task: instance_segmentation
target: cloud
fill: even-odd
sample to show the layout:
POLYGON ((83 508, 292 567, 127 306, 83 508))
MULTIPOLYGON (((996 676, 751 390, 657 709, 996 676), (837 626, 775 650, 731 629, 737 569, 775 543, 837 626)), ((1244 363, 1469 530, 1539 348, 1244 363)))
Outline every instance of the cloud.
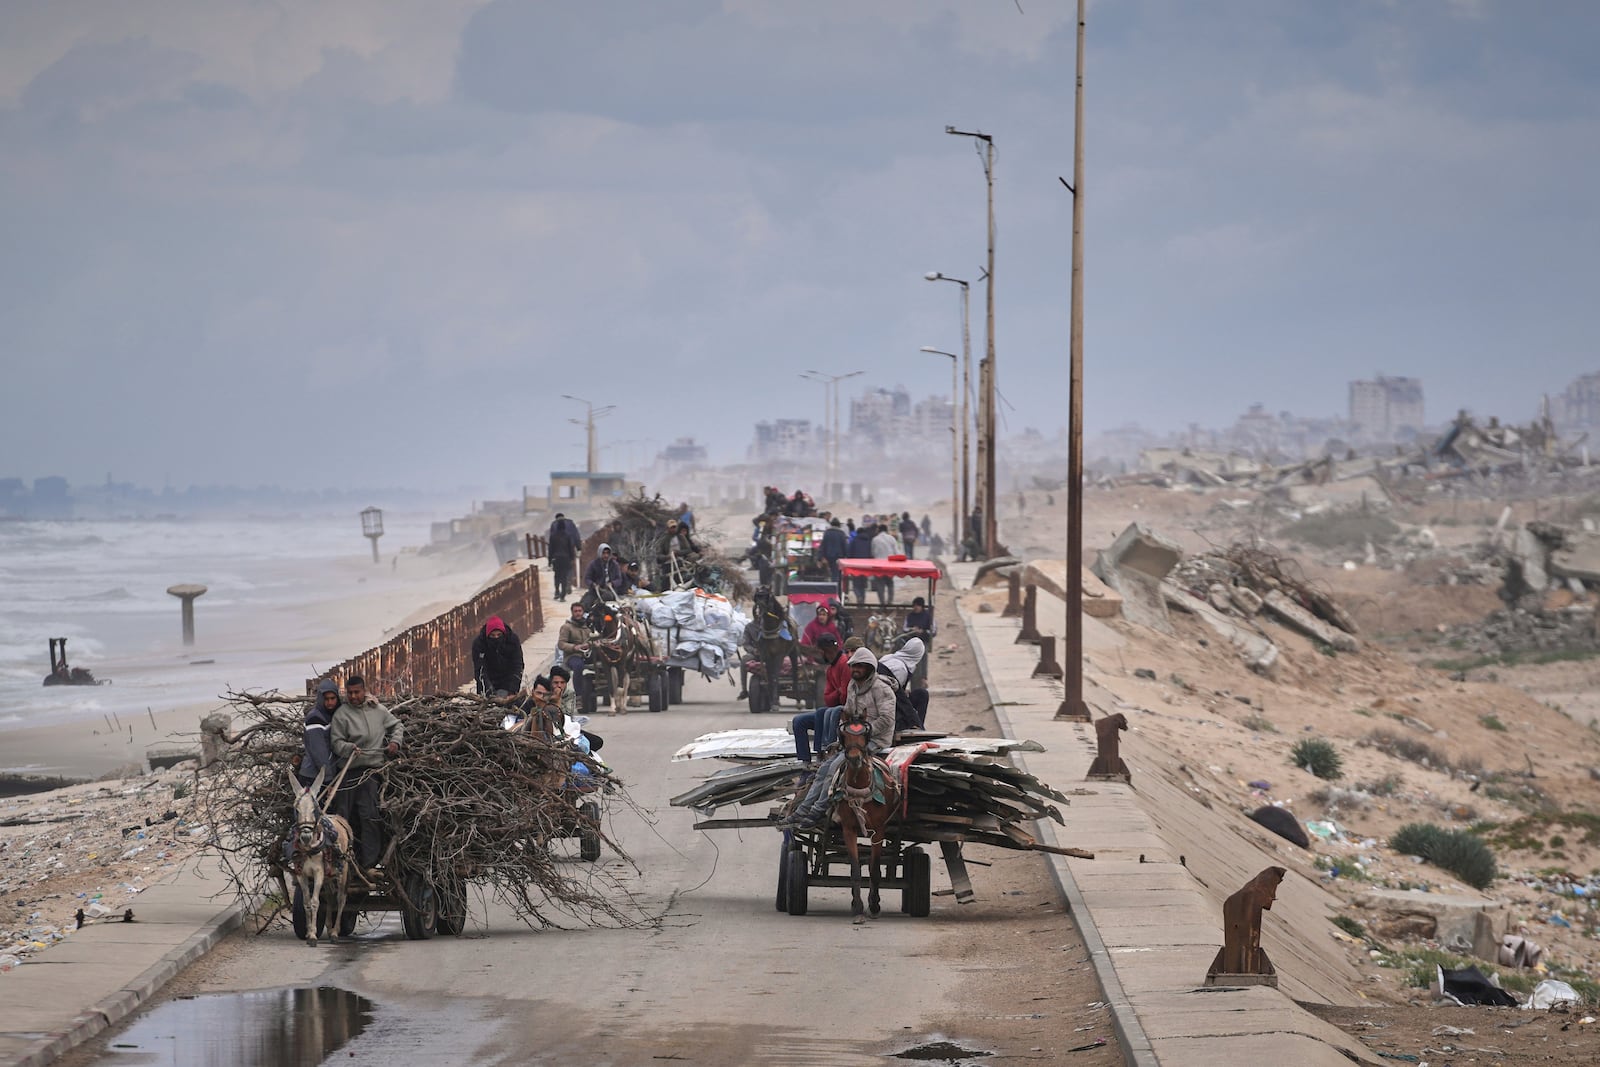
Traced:
MULTIPOLYGON (((799 370, 868 370, 867 383, 943 392, 946 368, 915 349, 960 345, 955 288, 921 281, 928 269, 973 279, 974 350, 983 350, 984 181, 970 143, 943 134, 947 122, 993 132, 998 148, 997 348, 1012 425, 1057 426, 1063 419, 1070 199, 1055 178, 1071 173, 1072 22, 1068 6, 1006 0, 862 3, 353 0, 349 3, 19 0, 0 18, 0 293, 0 455, 37 456, 41 440, 60 469, 99 477, 111 455, 130 477, 343 484, 389 480, 536 482, 576 441, 560 391, 616 402, 618 438, 698 436, 736 457, 756 419, 821 413, 799 370), (66 436, 38 399, 67 387, 93 429, 66 436), (353 432, 329 432, 328 412, 343 412, 353 432)), ((1315 413, 1340 409, 1346 379, 1383 367, 1425 377, 1432 409, 1533 403, 1530 364, 1546 389, 1592 366, 1586 322, 1596 231, 1589 177, 1600 163, 1600 82, 1586 60, 1598 18, 1582 6, 1533 14, 1512 5, 1232 2, 1207 6, 1130 0, 1092 5, 1090 19, 1086 301, 1090 425, 1225 422, 1249 400, 1315 413)))

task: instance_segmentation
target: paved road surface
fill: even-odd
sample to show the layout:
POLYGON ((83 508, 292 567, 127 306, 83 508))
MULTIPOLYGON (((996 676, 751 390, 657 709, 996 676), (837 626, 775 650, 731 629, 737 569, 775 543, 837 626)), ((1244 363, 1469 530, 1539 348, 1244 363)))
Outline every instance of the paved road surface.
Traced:
MULTIPOLYGON (((334 986, 368 998, 366 1023, 329 1063, 524 1063, 583 1064, 884 1064, 893 1052, 948 1037, 992 1051, 1009 1039, 1020 1057, 1039 1061, 1050 1041, 1070 1041, 1076 1025, 1104 1021, 1103 1012, 1068 1013, 1056 1002, 1060 976, 1027 973, 1040 951, 1054 964, 1078 963, 1082 950, 1035 856, 1006 853, 996 869, 974 868, 979 903, 958 907, 949 896, 935 896, 933 916, 914 920, 899 912, 899 892, 887 892, 883 917, 862 926, 851 925, 848 890, 812 888, 808 917, 788 917, 773 907, 779 834, 765 829, 698 834, 688 811, 668 807, 667 799, 724 764, 668 762, 673 750, 702 731, 780 723, 778 716, 751 716, 728 684, 688 680, 685 703, 660 714, 636 712, 590 723, 606 740, 605 754, 648 817, 613 808, 609 829, 638 863, 639 876, 609 851, 601 859, 635 886, 645 910, 663 917, 653 929, 529 931, 498 906, 477 901, 467 937, 407 942, 394 915, 361 929, 355 941, 309 949, 282 927, 259 937, 237 935, 173 984, 174 998, 69 1059, 68 1063, 315 1063, 353 1029, 349 996, 318 1002, 318 1025, 284 1025, 293 987, 334 986), (219 1003, 204 995, 247 990, 277 991, 219 1003)), ((934 891, 949 886, 936 858, 934 891)), ((1095 999, 1091 980, 1078 1005, 1095 999)), ((561 843, 575 858, 577 841, 561 843)))

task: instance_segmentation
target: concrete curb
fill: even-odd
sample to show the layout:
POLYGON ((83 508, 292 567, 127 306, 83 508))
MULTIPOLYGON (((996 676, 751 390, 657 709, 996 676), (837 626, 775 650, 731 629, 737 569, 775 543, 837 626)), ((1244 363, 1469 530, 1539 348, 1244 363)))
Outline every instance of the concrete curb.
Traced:
MULTIPOLYGON (((1102 987, 1126 1064, 1130 1067, 1159 1067, 1159 1061, 1116 972, 1107 949, 1064 856, 1045 853, 1049 868, 1069 912, 1075 918, 1097 978, 1102 987)), ((957 600, 957 614, 967 632, 985 688, 1003 732, 1008 738, 1017 739, 993 680, 983 651, 967 613, 957 600)), ((1060 846, 1052 824, 1042 819, 1035 824, 1038 837, 1049 846, 1060 846)), ((1026 761, 1021 753, 1013 753, 1009 758, 1027 773, 1026 761)))
POLYGON ((42 1067, 125 1019, 150 999, 173 978, 212 949, 224 937, 241 926, 246 916, 255 910, 236 903, 208 921, 194 934, 117 992, 107 996, 78 1015, 64 1030, 43 1036, 5 1066, 42 1067))

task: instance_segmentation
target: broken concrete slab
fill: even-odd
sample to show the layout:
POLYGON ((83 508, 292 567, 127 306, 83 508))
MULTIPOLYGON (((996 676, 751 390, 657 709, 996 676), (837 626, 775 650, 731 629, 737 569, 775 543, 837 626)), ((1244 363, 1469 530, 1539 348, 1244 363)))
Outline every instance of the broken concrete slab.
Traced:
POLYGON ((1361 475, 1356 477, 1314 485, 1296 485, 1288 488, 1287 494, 1290 501, 1300 507, 1322 505, 1334 508, 1344 508, 1364 506, 1388 508, 1392 503, 1392 498, 1381 482, 1370 475, 1361 475))
POLYGON ((1324 622, 1296 604, 1280 591, 1272 589, 1263 598, 1263 607, 1292 628, 1314 639, 1341 651, 1356 651, 1360 644, 1354 636, 1324 622))
POLYGON ((1110 547, 1098 554, 1093 571, 1107 586, 1123 598, 1123 614, 1131 621, 1169 634, 1172 630, 1162 590, 1163 580, 1182 557, 1182 550, 1177 544, 1137 523, 1132 523, 1120 534, 1110 547))
POLYGON ((1179 610, 1195 615, 1239 652, 1240 656, 1254 672, 1270 677, 1275 672, 1279 657, 1279 649, 1272 641, 1225 616, 1206 602, 1191 596, 1171 581, 1161 582, 1161 591, 1167 604, 1179 610))
MULTIPOLYGON (((1551 552, 1549 556, 1549 572, 1563 578, 1577 578, 1585 582, 1600 583, 1600 535, 1584 531, 1568 530, 1563 546, 1551 552)), ((1523 576, 1528 577, 1525 563, 1523 576)))
POLYGON ((1509 909, 1506 901, 1412 890, 1372 889, 1355 897, 1356 905, 1375 913, 1370 925, 1380 937, 1412 937, 1429 938, 1457 951, 1468 950, 1475 956, 1492 962, 1496 959, 1502 937, 1509 928, 1509 909))
MULTIPOLYGON (((1088 567, 1082 567, 1081 572, 1083 603, 1083 615, 1099 618, 1113 618, 1122 615, 1122 598, 1107 586, 1088 567)), ((1035 584, 1040 590, 1065 601, 1065 561, 1056 559, 1035 559, 1023 568, 1023 584, 1035 584)))

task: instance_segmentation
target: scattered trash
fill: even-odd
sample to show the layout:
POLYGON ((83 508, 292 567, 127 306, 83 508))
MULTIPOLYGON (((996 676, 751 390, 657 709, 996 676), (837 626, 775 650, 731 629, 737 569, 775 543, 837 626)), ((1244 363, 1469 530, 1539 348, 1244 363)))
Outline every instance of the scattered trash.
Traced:
POLYGON ((1249 788, 1267 791, 1271 791, 1271 783, 1265 780, 1255 780, 1248 783, 1249 788))
POLYGON ((1463 969, 1452 970, 1436 967, 1436 993, 1461 1005, 1481 1005, 1515 1007, 1518 1002, 1473 965, 1463 969))
POLYGON ((1310 841, 1293 813, 1281 807, 1266 805, 1252 812, 1249 817, 1254 821, 1280 837, 1303 849, 1309 849, 1310 841))
POLYGON ((1136 668, 1133 673, 1136 678, 1154 681, 1158 679, 1155 671, 1147 668, 1136 668))
POLYGON ((1087 1044, 1067 1049, 1068 1052, 1078 1052, 1091 1050, 1097 1048, 1104 1047, 1107 1043, 1106 1038, 1100 1038, 1087 1044))
POLYGON ((1436 1028, 1431 1032, 1431 1036, 1438 1037, 1453 1037, 1476 1036, 1474 1030, 1470 1028, 1461 1028, 1448 1025, 1444 1025, 1436 1028))
POLYGON ((1306 821, 1305 827, 1310 833, 1321 840, 1328 841, 1344 841, 1344 832, 1335 821, 1331 820, 1306 821))
POLYGON ((1552 979, 1547 979, 1538 983, 1523 1008, 1529 1010, 1545 1010, 1564 1005, 1576 1005, 1582 1001, 1573 987, 1565 982, 1552 979))

